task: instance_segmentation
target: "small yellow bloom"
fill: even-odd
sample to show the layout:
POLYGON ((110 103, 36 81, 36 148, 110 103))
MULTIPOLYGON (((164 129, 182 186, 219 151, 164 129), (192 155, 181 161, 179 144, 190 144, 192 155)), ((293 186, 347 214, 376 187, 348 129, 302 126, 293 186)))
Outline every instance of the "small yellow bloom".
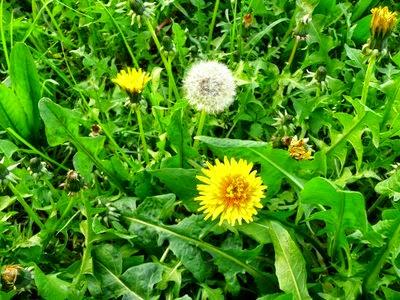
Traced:
POLYGON ((120 87, 131 95, 135 95, 140 94, 143 90, 147 83, 151 78, 147 73, 142 71, 142 69, 128 68, 126 70, 122 70, 118 73, 116 78, 112 79, 113 82, 120 86, 120 87))
POLYGON ((288 150, 290 156, 298 160, 309 160, 313 158, 312 155, 312 150, 311 148, 308 144, 307 146, 308 138, 302 139, 298 139, 296 135, 291 139, 290 144, 288 150))
POLYGON ((397 13, 389 11, 388 7, 384 6, 386 7, 380 7, 374 8, 371 10, 372 16, 371 25, 370 25, 372 36, 374 39, 376 37, 381 38, 385 38, 391 31, 394 27, 396 23, 397 19, 396 17, 397 13))
POLYGON ((200 206, 199 211, 204 211, 206 220, 211 217, 213 221, 220 215, 220 225, 226 220, 230 225, 234 226, 237 221, 241 225, 243 220, 248 223, 253 220, 253 216, 257 214, 257 208, 262 208, 261 200, 264 196, 263 191, 267 188, 263 184, 261 178, 256 176, 256 171, 252 171, 253 164, 241 159, 237 162, 233 157, 230 161, 226 156, 223 163, 217 159, 214 166, 207 162, 207 167, 202 169, 203 176, 201 175, 196 177, 204 184, 200 184, 196 187, 200 195, 194 199, 200 202, 200 206))

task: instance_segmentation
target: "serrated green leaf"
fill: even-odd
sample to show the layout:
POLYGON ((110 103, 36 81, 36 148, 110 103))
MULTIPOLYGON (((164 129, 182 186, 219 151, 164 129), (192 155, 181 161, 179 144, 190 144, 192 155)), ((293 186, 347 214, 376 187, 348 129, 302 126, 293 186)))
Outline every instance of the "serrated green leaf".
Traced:
POLYGON ((219 257, 228 261, 232 264, 238 265, 239 267, 243 268, 244 271, 257 278, 263 278, 270 279, 265 274, 251 266, 242 261, 238 258, 224 251, 213 245, 201 240, 197 237, 194 237, 186 231, 182 231, 180 227, 168 226, 159 224, 149 221, 137 216, 133 217, 124 217, 128 222, 142 225, 151 229, 160 234, 165 238, 172 240, 178 241, 180 243, 197 247, 200 249, 209 253, 215 257, 219 257))
POLYGON ((48 300, 61 299, 59 300, 71 299, 71 284, 65 281, 58 278, 56 274, 52 274, 46 275, 36 265, 34 273, 35 274, 34 278, 37 289, 39 294, 43 299, 48 300))
POLYGON ((380 194, 391 197, 393 197, 394 201, 398 201, 400 198, 400 170, 396 170, 394 174, 393 174, 388 178, 387 179, 380 182, 375 186, 375 191, 380 194))
POLYGON ((329 147, 325 147, 324 150, 328 158, 333 156, 338 158, 342 165, 344 165, 348 150, 347 147, 347 143, 351 144, 355 152, 358 159, 356 165, 358 169, 361 166, 364 149, 362 142, 362 136, 365 131, 370 131, 372 134, 372 140, 375 147, 379 147, 379 142, 380 124, 381 116, 362 104, 355 100, 353 100, 349 97, 345 97, 354 107, 356 112, 355 116, 341 112, 335 113, 334 115, 339 121, 343 127, 343 131, 339 132, 332 128, 330 128, 331 143, 329 147))

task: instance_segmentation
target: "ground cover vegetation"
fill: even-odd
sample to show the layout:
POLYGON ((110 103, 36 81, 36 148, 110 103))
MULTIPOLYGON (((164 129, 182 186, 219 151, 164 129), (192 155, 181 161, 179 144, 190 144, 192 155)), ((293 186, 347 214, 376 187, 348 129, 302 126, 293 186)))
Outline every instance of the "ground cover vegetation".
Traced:
POLYGON ((162 0, 153 2, 108 0, 1 0, 0 7, 0 299, 382 299, 400 299, 400 73, 400 46, 396 12, 400 7, 398 1, 282 0, 215 1, 195 0, 162 0))

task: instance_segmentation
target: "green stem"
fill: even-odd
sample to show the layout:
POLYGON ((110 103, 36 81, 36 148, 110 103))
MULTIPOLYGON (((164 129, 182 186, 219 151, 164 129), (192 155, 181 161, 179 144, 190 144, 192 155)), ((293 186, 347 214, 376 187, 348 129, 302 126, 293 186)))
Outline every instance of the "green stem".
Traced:
POLYGON ((13 192, 16 197, 18 201, 24 209, 30 218, 32 220, 38 225, 40 229, 44 229, 44 225, 41 221, 39 217, 28 204, 20 193, 14 186, 11 182, 8 185, 8 186, 12 192, 13 192))
POLYGON ((364 80, 362 91, 361 100, 360 100, 363 105, 367 105, 366 104, 368 93, 369 85, 371 80, 375 65, 376 61, 376 54, 373 52, 370 57, 367 69, 364 80))
MULTIPOLYGON (((201 114, 200 115, 198 126, 196 134, 196 136, 200 136, 202 133, 204 127, 207 114, 205 110, 202 110, 201 114)), ((194 149, 198 150, 197 149, 199 144, 199 140, 195 140, 193 144, 194 149)))
POLYGON ((149 31, 157 48, 163 63, 166 69, 168 76, 169 80, 172 84, 172 88, 177 101, 181 100, 180 99, 180 95, 174 78, 174 74, 172 73, 172 69, 162 51, 162 47, 160 43, 152 25, 149 19, 146 19, 146 24, 149 31))
POLYGON ((296 35, 295 40, 290 56, 288 60, 288 62, 285 68, 288 69, 290 69, 292 63, 294 59, 295 54, 297 50, 299 42, 299 37, 297 36, 296 35))
POLYGON ((145 133, 143 127, 142 117, 141 115, 140 106, 138 105, 136 105, 134 109, 135 109, 135 111, 139 128, 140 137, 142 142, 143 149, 145 161, 147 165, 150 163, 148 151, 148 149, 145 137, 145 133))
POLYGON ((207 52, 211 51, 210 50, 211 43, 214 29, 215 25, 216 19, 217 14, 220 2, 220 0, 216 0, 215 3, 213 12, 212 19, 211 23, 209 27, 209 31, 207 45, 207 52))
POLYGON ((234 59, 234 42, 236 34, 237 22, 236 17, 237 19, 237 0, 234 0, 233 15, 233 23, 232 28, 230 32, 230 47, 231 63, 232 63, 234 59))
POLYGON ((7 128, 6 131, 8 133, 26 146, 30 149, 32 150, 32 152, 53 164, 57 165, 60 168, 67 171, 70 169, 59 163, 53 159, 48 156, 37 149, 22 137, 12 129, 11 128, 7 128))

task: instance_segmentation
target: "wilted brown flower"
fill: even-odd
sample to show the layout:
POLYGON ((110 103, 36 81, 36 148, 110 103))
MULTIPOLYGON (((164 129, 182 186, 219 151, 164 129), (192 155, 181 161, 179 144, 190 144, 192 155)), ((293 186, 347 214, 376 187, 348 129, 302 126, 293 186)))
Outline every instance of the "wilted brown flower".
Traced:
POLYGON ((309 160, 313 158, 312 155, 312 151, 314 151, 310 148, 312 147, 307 144, 309 138, 299 139, 296 137, 298 136, 294 136, 291 140, 288 148, 289 154, 292 158, 294 158, 298 160, 309 160))
POLYGON ((251 13, 248 13, 243 16, 243 23, 245 28, 249 28, 252 25, 253 21, 253 17, 251 13))

